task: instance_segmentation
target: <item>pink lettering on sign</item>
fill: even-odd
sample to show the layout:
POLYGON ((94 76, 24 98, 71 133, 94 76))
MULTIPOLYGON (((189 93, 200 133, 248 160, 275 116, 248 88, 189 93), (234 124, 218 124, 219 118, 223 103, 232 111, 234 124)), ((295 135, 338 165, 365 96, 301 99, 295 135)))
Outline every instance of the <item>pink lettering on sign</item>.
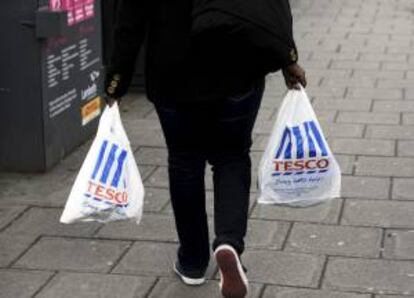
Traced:
POLYGON ((95 13, 94 4, 95 0, 84 0, 85 5, 84 6, 85 10, 85 14, 86 18, 94 17, 95 13))
POLYGON ((75 22, 78 23, 84 20, 85 19, 84 8, 84 0, 73 0, 74 6, 74 10, 75 22))
POLYGON ((62 10, 62 1, 60 0, 50 0, 49 5, 49 9, 52 11, 58 11, 62 10))
POLYGON ((95 16, 95 0, 49 0, 49 9, 52 11, 67 11, 68 15, 68 25, 71 26, 78 23, 91 18, 95 16))
POLYGON ((74 24, 75 24, 74 12, 73 9, 74 9, 73 0, 62 0, 62 6, 63 10, 67 11, 68 15, 68 25, 71 26, 74 24))

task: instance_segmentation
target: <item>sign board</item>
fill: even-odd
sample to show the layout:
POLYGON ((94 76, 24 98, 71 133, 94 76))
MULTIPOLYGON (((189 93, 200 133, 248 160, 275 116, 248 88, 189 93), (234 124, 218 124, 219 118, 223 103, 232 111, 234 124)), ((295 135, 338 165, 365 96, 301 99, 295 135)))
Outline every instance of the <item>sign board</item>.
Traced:
MULTIPOLYGON (((41 55, 43 106, 46 134, 52 137, 46 141, 56 145, 64 139, 70 144, 79 143, 80 138, 79 131, 92 124, 101 115, 101 100, 100 93, 102 89, 102 82, 103 77, 102 62, 101 27, 98 11, 99 7, 94 0, 50 0, 49 5, 50 10, 66 10, 68 14, 68 24, 70 28, 65 36, 48 38, 42 43, 41 55)), ((59 154, 51 149, 50 155, 59 154)), ((52 148, 56 146, 45 146, 52 148)))

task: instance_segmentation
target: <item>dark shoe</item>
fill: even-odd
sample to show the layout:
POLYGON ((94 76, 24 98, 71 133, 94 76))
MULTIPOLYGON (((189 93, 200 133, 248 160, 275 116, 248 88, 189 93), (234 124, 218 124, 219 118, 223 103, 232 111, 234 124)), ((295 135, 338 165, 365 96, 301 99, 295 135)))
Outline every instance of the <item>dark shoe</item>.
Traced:
POLYGON ((205 270, 189 270, 182 267, 178 261, 173 265, 173 269, 175 273, 179 276, 183 283, 190 286, 194 286, 201 285, 205 283, 205 270))
POLYGON ((223 297, 228 298, 243 298, 247 296, 248 290, 248 281, 245 272, 241 263, 238 255, 234 248, 229 245, 221 245, 217 247, 214 253, 219 270, 221 279, 220 283, 220 287, 223 297))

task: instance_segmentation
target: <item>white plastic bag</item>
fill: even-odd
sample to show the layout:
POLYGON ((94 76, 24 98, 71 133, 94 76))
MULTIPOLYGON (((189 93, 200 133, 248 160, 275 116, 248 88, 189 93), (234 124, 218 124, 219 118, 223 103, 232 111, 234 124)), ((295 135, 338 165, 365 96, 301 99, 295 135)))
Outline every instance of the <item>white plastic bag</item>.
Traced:
POLYGON ((143 206, 144 188, 129 142, 121 121, 118 105, 114 103, 112 107, 106 107, 101 117, 97 134, 82 166, 72 189, 60 220, 63 223, 87 222, 91 221, 106 222, 129 219, 139 223, 142 215, 143 206))
POLYGON ((327 143, 305 90, 301 87, 301 90, 292 90, 288 92, 281 106, 268 144, 259 167, 259 182, 260 192, 259 203, 266 204, 284 204, 294 206, 310 206, 340 196, 341 180, 341 171, 327 143))

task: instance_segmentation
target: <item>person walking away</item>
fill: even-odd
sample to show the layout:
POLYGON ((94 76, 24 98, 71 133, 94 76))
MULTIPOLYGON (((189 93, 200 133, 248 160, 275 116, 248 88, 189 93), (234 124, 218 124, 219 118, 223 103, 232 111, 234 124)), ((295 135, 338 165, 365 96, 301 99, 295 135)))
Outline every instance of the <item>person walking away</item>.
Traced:
MULTIPOLYGON (((207 163, 212 166, 214 190, 214 216, 215 236, 213 250, 221 275, 221 291, 224 297, 245 297, 248 290, 248 282, 240 257, 244 250, 244 238, 246 234, 251 180, 251 162, 249 153, 252 142, 252 131, 260 105, 265 86, 264 73, 245 70, 238 59, 242 59, 243 51, 229 52, 224 37, 221 43, 204 43, 204 47, 196 47, 191 38, 191 0, 120 0, 114 34, 114 46, 107 72, 105 86, 109 104, 114 101, 119 101, 127 93, 134 71, 136 57, 144 42, 146 46, 145 73, 147 97, 155 106, 165 137, 168 150, 168 166, 170 193, 179 241, 177 256, 173 269, 186 285, 203 285, 210 257, 208 224, 205 204, 206 199, 204 178, 207 163)), ((306 85, 304 70, 293 60, 284 65, 283 72, 288 88, 294 88, 299 83, 306 85)))

